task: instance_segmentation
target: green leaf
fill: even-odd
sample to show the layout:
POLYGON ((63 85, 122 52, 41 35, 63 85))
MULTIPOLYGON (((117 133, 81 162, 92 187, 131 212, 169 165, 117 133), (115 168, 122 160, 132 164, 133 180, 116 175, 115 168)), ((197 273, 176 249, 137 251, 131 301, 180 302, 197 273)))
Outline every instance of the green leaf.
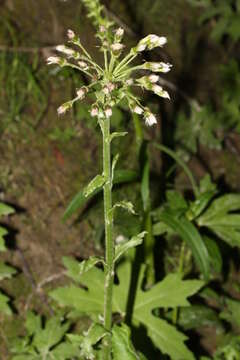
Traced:
POLYGON ((2 280, 6 278, 10 278, 16 273, 16 269, 12 268, 14 267, 9 266, 2 262, 0 262, 0 280, 2 280))
POLYGON ((122 137, 128 134, 128 132, 113 132, 110 136, 110 140, 111 142, 114 138, 121 137, 122 137))
POLYGON ((113 326, 112 333, 112 344, 113 360, 139 360, 139 357, 135 350, 130 338, 131 334, 130 333, 130 328, 125 324, 120 325, 122 326, 115 325, 113 326))
POLYGON ((208 227, 212 231, 219 237, 226 242, 231 246, 236 246, 240 247, 240 214, 232 213, 240 210, 240 194, 228 194, 215 199, 205 213, 198 218, 197 221, 198 225, 201 226, 208 227))
POLYGON ((6 249, 5 242, 3 237, 7 234, 7 230, 6 230, 0 226, 0 251, 6 251, 6 249))
POLYGON ((121 256, 127 251, 131 248, 135 247, 141 244, 142 244, 144 236, 145 236, 146 232, 145 231, 131 238, 131 240, 127 241, 128 242, 116 246, 115 253, 115 257, 114 262, 118 261, 121 256))
POLYGON ((57 360, 61 360, 66 359, 66 360, 74 358, 77 358, 79 355, 79 349, 75 346, 69 343, 64 343, 66 342, 62 343, 56 347, 51 351, 51 356, 49 359, 57 360))
POLYGON ((240 327, 240 301, 231 299, 229 298, 225 298, 226 307, 225 308, 220 314, 220 318, 225 320, 232 324, 234 324, 239 327, 240 327))
POLYGON ((60 316, 56 316, 51 318, 46 322, 45 328, 40 331, 36 332, 36 333, 33 340, 33 344, 37 349, 40 353, 46 353, 50 351, 51 347, 57 344, 63 337, 69 328, 70 324, 69 323, 61 324, 61 318, 60 316))
POLYGON ((10 206, 3 203, 0 203, 0 216, 7 215, 9 215, 15 212, 15 210, 11 207, 10 206))
POLYGON ((209 254, 200 234, 194 225, 188 220, 184 217, 186 216, 178 217, 169 209, 165 209, 159 216, 161 220, 183 239, 182 240, 186 242, 190 248, 193 254, 193 256, 200 270, 203 274, 206 280, 209 276, 210 262, 209 254))
POLYGON ((32 334, 36 333, 41 330, 41 325, 42 321, 41 320, 41 316, 37 315, 30 311, 27 314, 26 323, 25 321, 25 326, 28 332, 28 335, 32 335, 32 334))
POLYGON ((220 273, 222 269, 222 258, 221 253, 217 244, 215 240, 207 236, 203 236, 205 237, 203 238, 208 251, 208 253, 210 257, 210 261, 213 268, 217 273, 220 273))
POLYGON ((191 203, 190 207, 186 214, 187 217, 190 221, 196 218, 202 213, 209 203, 215 194, 215 191, 209 191, 199 195, 195 201, 191 203))
POLYGON ((105 182, 105 179, 103 175, 97 175, 87 186, 83 191, 84 196, 87 197, 93 193, 98 189, 101 189, 103 186, 105 182))
POLYGON ((121 201, 115 204, 114 205, 111 211, 113 212, 117 207, 123 208, 124 209, 128 211, 129 213, 136 214, 134 210, 134 207, 132 203, 128 201, 124 200, 122 201, 121 201))
POLYGON ((112 162, 112 168, 111 177, 113 182, 114 176, 116 165, 117 163, 119 158, 119 154, 116 154, 112 162))
MULTIPOLYGON (((98 194, 101 190, 102 189, 97 188, 97 189, 87 197, 84 195, 82 190, 76 194, 66 210, 63 217, 63 221, 65 221, 71 216, 89 200, 94 196, 98 194)), ((116 170, 114 174, 113 184, 116 185, 124 183, 127 183, 136 181, 138 177, 138 173, 134 171, 128 170, 116 170)))
MULTIPOLYGON (((149 336, 154 343, 162 352, 170 355, 173 360, 193 360, 194 358, 190 351, 185 347, 184 342, 187 338, 164 320, 157 318, 153 313, 153 309, 163 307, 167 307, 190 306, 187 298, 197 292, 203 284, 203 281, 193 280, 182 280, 178 274, 170 274, 162 281, 156 284, 153 288, 146 292, 142 290, 143 281, 145 269, 142 266, 137 290, 132 317, 133 322, 135 326, 144 325, 147 329, 149 336)), ((103 313, 104 293, 104 273, 99 269, 93 268, 81 276, 81 282, 87 289, 75 287, 74 286, 56 289, 50 292, 50 296, 62 305, 73 307, 83 313, 90 315, 99 315, 103 313)), ((113 292, 113 312, 117 312, 123 315, 126 313, 131 277, 131 263, 125 262, 119 266, 118 271, 119 285, 115 284, 113 292)))
POLYGON ((1 293, 0 294, 0 314, 1 312, 7 315, 11 315, 12 313, 11 309, 8 304, 9 300, 9 298, 5 295, 1 293))
POLYGON ((91 269, 93 267, 98 263, 100 262, 104 262, 102 258, 94 256, 93 256, 89 258, 89 259, 81 261, 80 263, 74 259, 69 257, 63 257, 63 262, 65 266, 68 270, 67 275, 73 279, 78 282, 81 281, 80 276, 91 269))

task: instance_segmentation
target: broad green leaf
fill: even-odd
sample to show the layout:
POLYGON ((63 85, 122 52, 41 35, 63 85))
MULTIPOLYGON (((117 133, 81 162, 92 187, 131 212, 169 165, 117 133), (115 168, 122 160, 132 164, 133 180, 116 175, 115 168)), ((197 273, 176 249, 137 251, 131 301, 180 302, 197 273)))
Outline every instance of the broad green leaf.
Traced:
POLYGON ((3 237, 7 234, 7 230, 6 230, 0 226, 0 251, 6 251, 6 249, 5 242, 3 237))
POLYGON ((79 354, 79 349, 75 346, 69 343, 63 342, 65 343, 62 343, 56 347, 51 351, 49 359, 58 360, 62 360, 66 359, 66 360, 74 358, 78 358, 79 354))
POLYGON ((93 193, 94 193, 95 190, 100 189, 102 188, 105 182, 105 179, 103 175, 97 175, 87 186, 83 191, 84 196, 87 197, 93 193))
POLYGON ((157 236, 161 235, 165 233, 169 233, 173 232, 171 228, 163 222, 158 222, 153 225, 153 235, 157 236))
POLYGON ((128 134, 128 132, 113 132, 110 136, 110 140, 111 142, 114 138, 121 137, 122 137, 128 134))
POLYGON ((225 308, 220 314, 220 318, 221 318, 229 322, 229 323, 237 325, 239 328, 240 326, 240 301, 231 299, 229 298, 225 298, 226 307, 225 308))
POLYGON ((65 266, 68 270, 67 275, 73 279, 78 282, 82 280, 81 279, 80 276, 84 273, 88 271, 98 263, 101 262, 105 262, 102 258, 94 256, 93 256, 88 259, 80 262, 79 262, 72 258, 68 257, 63 257, 63 262, 65 266))
POLYGON ((11 309, 8 304, 9 300, 9 298, 5 295, 1 293, 0 294, 0 314, 1 312, 7 315, 11 315, 12 313, 11 309))
MULTIPOLYGON (((142 287, 145 269, 142 267, 139 279, 132 317, 133 323, 137 326, 144 325, 147 329, 148 335, 154 343, 162 352, 170 355, 173 360, 192 360, 195 358, 183 343, 187 338, 164 320, 158 318, 153 315, 153 309, 163 307, 168 307, 190 306, 187 298, 197 292, 203 284, 203 281, 193 280, 182 280, 178 274, 170 274, 162 281, 148 291, 143 291, 142 287)), ((57 289, 50 292, 50 296, 56 300, 62 305, 73 307, 83 313, 90 315, 99 315, 103 313, 104 294, 104 274, 102 270, 93 267, 91 270, 81 276, 81 282, 87 289, 80 288, 73 286, 57 289)), ((113 294, 113 312, 117 312, 123 315, 126 313, 131 277, 131 263, 125 262, 119 266, 118 271, 119 285, 115 284, 113 294)))
POLYGON ((171 209, 184 211, 188 209, 188 205, 186 201, 182 195, 178 191, 172 190, 168 190, 166 193, 166 197, 168 205, 171 209))
POLYGON ((115 262, 118 261, 121 256, 127 251, 131 248, 135 247, 139 245, 143 242, 143 239, 146 233, 145 231, 133 237, 128 241, 127 242, 116 246, 115 253, 115 258, 114 260, 115 262))
POLYGON ((15 212, 15 210, 11 207, 10 206, 3 203, 0 203, 0 216, 7 215, 9 215, 15 212))
POLYGON ((130 337, 131 337, 130 328, 125 324, 120 325, 122 326, 114 325, 114 326, 112 330, 112 344, 113 360, 139 360, 139 357, 135 350, 130 337))
MULTIPOLYGON (((65 221, 71 216, 89 200, 96 195, 102 190, 98 188, 92 193, 87 197, 84 195, 82 190, 76 194, 66 210, 63 217, 63 221, 65 221)), ((116 170, 114 174, 113 184, 116 185, 126 183, 130 183, 136 181, 138 178, 138 173, 134 171, 130 170, 116 170)))
POLYGON ((11 278, 13 274, 15 274, 16 273, 16 269, 12 268, 14 267, 9 266, 2 262, 0 262, 0 280, 2 280, 6 278, 11 278))
POLYGON ((40 353, 46 353, 50 351, 51 347, 59 343, 69 328, 70 324, 69 323, 61 324, 61 317, 56 316, 49 319, 46 323, 45 328, 40 331, 36 332, 36 333, 33 339, 33 344, 37 349, 40 353))
POLYGON ((170 209, 166 209, 159 215, 160 219, 176 233, 187 243, 191 250, 194 258, 200 270, 203 274, 207 280, 209 276, 210 264, 210 260, 208 252, 200 234, 194 225, 188 220, 187 220, 185 216, 179 217, 175 216, 170 209))
POLYGON ((207 206, 215 194, 215 191, 209 191, 199 195, 195 201, 191 203, 190 207, 186 214, 187 217, 190 221, 194 219, 200 215, 204 210, 207 206))
POLYGON ((27 317, 26 319, 25 326, 28 332, 28 335, 31 335, 38 332, 39 331, 41 331, 41 322, 42 324, 41 316, 37 315, 30 311, 30 312, 27 313, 27 317))

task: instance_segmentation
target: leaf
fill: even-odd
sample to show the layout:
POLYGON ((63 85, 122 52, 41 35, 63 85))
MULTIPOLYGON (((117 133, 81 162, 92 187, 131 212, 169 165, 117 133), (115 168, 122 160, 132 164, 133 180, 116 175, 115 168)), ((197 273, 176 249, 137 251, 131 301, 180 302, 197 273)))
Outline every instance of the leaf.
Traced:
POLYGON ((196 218, 202 213, 209 203, 215 194, 215 191, 207 191, 207 192, 200 194, 195 201, 191 203, 190 207, 186 214, 187 217, 190 221, 196 218))
POLYGON ((186 242, 191 249, 194 258, 200 270, 203 274, 206 280, 209 276, 210 262, 209 254, 200 234, 194 225, 188 220, 183 216, 179 218, 169 209, 165 209, 159 216, 161 220, 183 239, 182 240, 186 242))
POLYGON ((121 137, 122 137, 128 134, 128 132, 113 132, 110 136, 110 140, 111 142, 114 138, 121 137))
POLYGON ((240 301, 234 300, 229 298, 225 298, 226 307, 225 310, 220 313, 220 318, 225 320, 232 324, 234 324, 240 327, 240 301))
POLYGON ((111 177, 113 182, 114 176, 114 174, 116 166, 117 163, 119 158, 119 154, 116 154, 112 162, 112 166, 111 177))
POLYGON ((139 357, 135 350, 130 338, 131 334, 130 333, 130 329, 126 324, 122 324, 121 326, 114 325, 112 331, 112 344, 113 360, 139 360, 139 357))
POLYGON ((46 353, 50 351, 51 347, 58 343, 63 337, 66 332, 69 328, 70 324, 69 323, 61 324, 61 318, 60 316, 56 316, 51 318, 46 322, 45 328, 41 329, 41 331, 36 332, 34 337, 33 340, 33 344, 37 349, 40 353, 46 353))
MULTIPOLYGON (((71 216, 89 200, 94 196, 98 194, 98 193, 102 190, 98 188, 92 193, 88 196, 87 197, 84 195, 82 190, 75 195, 73 199, 70 203, 65 212, 63 216, 63 221, 65 221, 71 216)), ((127 183, 136 181, 138 177, 138 173, 134 171, 128 170, 116 170, 114 175, 113 184, 116 185, 124 183, 127 183)))
POLYGON ((127 251, 131 248, 138 246, 138 245, 142 244, 143 239, 146 233, 145 231, 131 238, 131 240, 127 241, 128 242, 116 246, 115 253, 115 257, 114 262, 118 261, 121 256, 127 251))
POLYGON ((94 193, 94 191, 100 188, 100 190, 103 186, 105 182, 105 179, 103 175, 97 175, 87 186, 83 191, 84 196, 87 197, 93 193, 94 193))
POLYGON ((0 262, 0 280, 2 280, 6 278, 10 278, 16 273, 16 269, 12 268, 14 267, 9 266, 2 262, 0 262))
POLYGON ((9 215, 15 212, 15 210, 11 207, 10 206, 3 203, 0 203, 0 216, 7 215, 9 215))
POLYGON ((105 262, 102 258, 94 256, 93 256, 89 258, 89 259, 81 261, 80 263, 78 262, 74 259, 70 257, 63 257, 63 262, 65 266, 68 270, 67 275, 73 279, 78 282, 81 281, 80 276, 91 269, 93 267, 98 263, 101 262, 105 262))
POLYGON ((132 203, 128 201, 124 200, 123 201, 116 203, 110 211, 112 211, 112 212, 118 207, 122 208, 128 211, 129 213, 136 214, 134 210, 134 207, 132 203))
POLYGON ((221 253, 217 244, 215 240, 207 236, 203 236, 205 237, 203 238, 208 251, 208 253, 210 257, 210 261, 213 268, 217 273, 220 273, 222 269, 222 265, 223 263, 221 253))
POLYGON ((56 347, 51 351, 51 359, 55 360, 59 360, 77 358, 79 354, 79 349, 73 345, 69 343, 63 342, 65 343, 62 343, 56 347))
POLYGON ((9 300, 9 298, 5 295, 1 293, 0 294, 0 314, 1 312, 7 315, 11 315, 12 313, 11 309, 8 304, 9 300))
MULTIPOLYGON (((154 308, 167 307, 190 306, 187 298, 197 292, 203 284, 203 281, 193 280, 182 280, 178 274, 170 274, 162 281, 156 284, 153 288, 146 292, 142 290, 142 285, 144 276, 145 268, 142 266, 137 290, 132 317, 133 322, 137 327, 141 324, 147 328, 148 334, 154 343, 162 352, 170 355, 173 360, 193 360, 194 358, 190 351, 185 347, 184 342, 187 338, 164 320, 156 317, 152 312, 154 308)), ((83 313, 90 315, 101 315, 103 312, 104 294, 104 273, 99 269, 93 268, 81 276, 81 282, 87 289, 79 288, 74 286, 56 289, 50 292, 50 296, 62 305, 73 307, 83 313)), ((131 277, 131 263, 125 262, 119 266, 118 271, 119 285, 114 284, 113 297, 113 312, 117 312, 123 315, 126 313, 131 277)))
POLYGON ((7 230, 6 230, 0 226, 0 251, 6 251, 6 249, 5 242, 3 237, 7 234, 7 230))
POLYGON ((215 199, 205 213, 197 219, 197 225, 207 227, 212 231, 219 237, 226 242, 231 246, 236 246, 240 247, 240 214, 232 213, 231 212, 235 212, 240 209, 240 194, 228 194, 215 199))
POLYGON ((25 326, 28 332, 28 335, 32 335, 32 334, 36 333, 41 330, 41 322, 42 324, 41 318, 40 316, 33 313, 34 312, 29 311, 27 314, 26 323, 25 321, 25 326))

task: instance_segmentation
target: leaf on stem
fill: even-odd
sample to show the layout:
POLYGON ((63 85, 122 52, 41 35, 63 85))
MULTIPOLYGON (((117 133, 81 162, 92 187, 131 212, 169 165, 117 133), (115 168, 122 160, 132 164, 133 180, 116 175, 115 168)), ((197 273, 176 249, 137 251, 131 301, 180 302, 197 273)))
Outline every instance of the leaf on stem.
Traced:
POLYGON ((121 256, 127 251, 130 249, 139 245, 142 244, 144 236, 145 236, 146 232, 147 231, 144 231, 133 237, 130 240, 123 244, 117 245, 115 251, 115 257, 114 262, 118 261, 121 256))
POLYGON ((100 188, 101 189, 106 181, 104 176, 102 175, 96 175, 92 181, 91 179, 91 181, 83 191, 84 196, 87 197, 93 193, 96 190, 100 188))
POLYGON ((80 276, 94 267, 96 264, 100 262, 104 263, 104 262, 103 258, 93 256, 88 259, 80 262, 79 262, 74 259, 70 257, 63 257, 63 262, 65 266, 67 269, 67 275, 73 279, 78 282, 80 281, 80 276))

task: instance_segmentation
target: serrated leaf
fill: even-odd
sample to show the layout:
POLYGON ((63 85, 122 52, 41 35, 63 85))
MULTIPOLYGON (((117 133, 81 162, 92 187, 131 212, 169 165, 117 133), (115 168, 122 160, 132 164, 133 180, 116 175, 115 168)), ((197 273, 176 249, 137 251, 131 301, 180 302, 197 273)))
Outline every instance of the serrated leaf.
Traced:
POLYGON ((2 280, 6 278, 10 278, 16 273, 16 269, 12 268, 14 267, 9 266, 2 262, 0 262, 0 280, 2 280))
POLYGON ((67 359, 77 358, 79 355, 79 349, 73 345, 69 343, 63 342, 65 343, 62 343, 53 349, 50 354, 51 354, 51 359, 56 360, 65 360, 63 359, 69 360, 67 359))
MULTIPOLYGON (((85 196, 84 195, 82 190, 75 195, 73 199, 70 203, 65 212, 63 217, 63 221, 65 221, 71 216, 89 200, 96 195, 102 190, 98 188, 92 193, 87 197, 85 196)), ((120 184, 133 182, 137 180, 138 176, 138 173, 134 171, 130 170, 116 170, 114 175, 113 184, 116 185, 120 184)))
POLYGON ((186 242, 191 249, 194 258, 200 270, 203 274, 207 280, 209 276, 210 264, 210 260, 208 252, 200 234, 194 225, 188 220, 187 220, 185 216, 177 217, 170 209, 166 209, 158 216, 162 221, 174 230, 174 232, 178 234, 182 239, 182 240, 186 242))
MULTIPOLYGON (((162 352, 170 355, 173 360, 193 360, 194 357, 184 344, 186 337, 165 321, 154 316, 152 312, 154 308, 164 307, 168 307, 188 306, 187 297, 197 292, 204 283, 197 280, 182 280, 178 274, 169 274, 163 281, 156 284, 153 288, 146 292, 142 290, 142 286, 145 269, 142 267, 137 290, 132 317, 133 322, 137 327, 141 324, 145 326, 151 339, 162 352)), ((74 287, 74 286, 53 290, 49 295, 60 303, 60 304, 73 307, 85 314, 99 315, 103 313, 104 294, 104 273, 99 269, 93 267, 90 271, 82 275, 82 283, 87 289, 74 287)), ((119 285, 114 284, 113 299, 113 312, 117 312, 123 315, 126 313, 131 277, 131 263, 125 262, 119 266, 118 273, 119 285)))
POLYGON ((209 191, 199 195, 195 201, 191 203, 190 207, 186 214, 187 217, 190 221, 194 219, 200 215, 204 210, 207 206, 215 194, 215 191, 209 191))
POLYGON ((135 350, 130 337, 131 336, 130 329, 126 324, 122 324, 121 326, 114 325, 112 331, 112 344, 113 360, 139 360, 139 356, 135 350))
POLYGON ((118 261, 121 256, 127 251, 131 248, 135 247, 139 245, 143 242, 143 239, 146 233, 145 231, 131 238, 131 240, 127 241, 128 242, 116 246, 115 253, 115 257, 114 262, 118 261))
POLYGON ((28 335, 32 335, 32 334, 36 333, 41 330, 41 325, 42 323, 41 318, 40 316, 33 313, 34 312, 29 311, 27 314, 25 325, 26 328, 28 332, 28 335))
POLYGON ((0 216, 9 215, 15 212, 15 210, 11 207, 10 206, 0 202, 0 216))
POLYGON ((87 197, 93 193, 98 189, 101 189, 103 186, 105 182, 105 179, 103 175, 97 175, 87 186, 83 191, 84 196, 87 197))
POLYGON ((81 281, 80 276, 91 269, 93 267, 98 263, 100 262, 104 262, 102 258, 94 256, 93 256, 88 259, 80 262, 79 262, 72 258, 68 257, 63 257, 63 262, 68 271, 67 270, 67 275, 76 281, 79 282, 81 281))
POLYGON ((231 299, 229 298, 225 298, 225 302, 226 306, 224 310, 220 314, 220 318, 225 320, 232 324, 234 324, 240 327, 240 301, 231 299))

